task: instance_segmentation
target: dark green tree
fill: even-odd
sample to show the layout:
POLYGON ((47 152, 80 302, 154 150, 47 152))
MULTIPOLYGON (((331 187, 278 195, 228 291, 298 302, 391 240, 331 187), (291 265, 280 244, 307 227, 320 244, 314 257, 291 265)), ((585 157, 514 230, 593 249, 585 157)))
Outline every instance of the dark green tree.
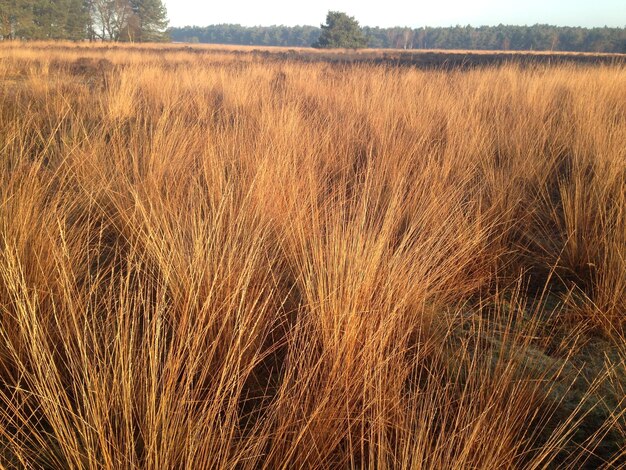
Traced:
POLYGON ((90 13, 90 2, 87 0, 68 0, 68 10, 69 14, 66 16, 65 29, 65 38, 71 40, 77 40, 90 39, 92 35, 91 36, 92 23, 90 13))
POLYGON ((336 11, 329 11, 326 20, 326 24, 321 25, 321 34, 318 40, 313 45, 313 47, 322 48, 362 48, 367 46, 367 40, 358 22, 353 17, 349 16, 345 13, 336 11))
POLYGON ((88 37, 89 26, 91 22, 87 0, 38 0, 33 3, 35 29, 31 37, 39 39, 59 39, 82 40, 88 37))
POLYGON ((167 28, 168 25, 167 12, 162 0, 129 0, 129 4, 131 13, 129 16, 122 39, 134 42, 156 42, 163 41, 168 39, 167 28))
POLYGON ((81 40, 87 38, 91 22, 91 18, 89 14, 87 0, 0 0, 0 39, 62 39, 81 40))
POLYGON ((32 5, 23 0, 0 0, 0 39, 13 39, 21 37, 24 33, 32 29, 32 5))

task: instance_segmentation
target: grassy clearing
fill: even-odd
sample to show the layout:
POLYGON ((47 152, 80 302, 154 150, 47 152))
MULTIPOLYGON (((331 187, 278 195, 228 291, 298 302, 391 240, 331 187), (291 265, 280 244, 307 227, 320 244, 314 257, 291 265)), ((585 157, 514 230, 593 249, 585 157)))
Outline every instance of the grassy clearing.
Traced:
POLYGON ((88 48, 0 44, 0 401, 0 463, 6 467, 83 468, 622 468, 626 458, 626 72, 623 66, 494 67, 465 71, 421 71, 407 68, 272 61, 224 51, 201 55, 186 51, 96 46, 88 48))

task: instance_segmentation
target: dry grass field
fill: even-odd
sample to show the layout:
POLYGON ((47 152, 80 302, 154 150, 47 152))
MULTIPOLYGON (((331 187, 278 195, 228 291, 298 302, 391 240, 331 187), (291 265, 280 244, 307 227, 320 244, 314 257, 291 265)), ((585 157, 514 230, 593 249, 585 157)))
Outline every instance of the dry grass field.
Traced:
POLYGON ((178 47, 0 43, 0 466, 5 468, 138 469, 222 468, 229 469, 359 468, 388 469, 626 468, 626 65, 505 65, 453 70, 266 59, 258 55, 206 48, 202 54, 178 47))

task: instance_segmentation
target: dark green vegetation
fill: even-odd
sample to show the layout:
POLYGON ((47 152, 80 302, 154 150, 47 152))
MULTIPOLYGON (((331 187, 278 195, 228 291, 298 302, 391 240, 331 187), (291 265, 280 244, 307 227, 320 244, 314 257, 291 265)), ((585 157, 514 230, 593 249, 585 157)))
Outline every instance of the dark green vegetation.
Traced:
POLYGON ((137 42, 160 41, 167 39, 166 29, 168 24, 166 10, 161 0, 0 0, 0 39, 71 40, 99 39, 104 40, 137 42))
POLYGON ((321 33, 319 39, 312 45, 317 48, 363 48, 367 46, 367 40, 359 24, 354 18, 344 13, 336 11, 329 11, 326 20, 326 24, 321 25, 321 33))
MULTIPOLYGON (((469 26, 458 26, 446 28, 381 28, 364 26, 362 30, 367 39, 367 46, 373 48, 487 50, 557 51, 626 53, 626 28, 602 28, 560 27, 548 25, 520 26, 499 25, 475 27, 469 26)), ((312 26, 261 26, 249 27, 233 24, 221 24, 203 27, 197 26, 176 27, 169 30, 172 40, 181 42, 244 45, 298 47, 307 47, 316 42, 320 36, 321 28, 312 26)))

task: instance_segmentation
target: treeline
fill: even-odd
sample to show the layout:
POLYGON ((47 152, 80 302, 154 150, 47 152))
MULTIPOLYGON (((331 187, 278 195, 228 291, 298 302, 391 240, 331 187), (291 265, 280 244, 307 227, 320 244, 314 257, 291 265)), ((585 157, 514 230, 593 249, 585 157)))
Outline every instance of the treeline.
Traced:
MULTIPOLYGON (((548 25, 518 26, 499 25, 475 27, 470 26, 409 28, 391 28, 363 27, 370 48, 425 49, 513 50, 604 52, 626 53, 626 28, 607 28, 560 27, 548 25)), ((310 46, 318 40, 321 33, 320 27, 306 26, 287 26, 251 27, 229 24, 221 24, 202 27, 189 27, 171 28, 169 32, 172 40, 177 42, 296 47, 310 46)))
POLYGON ((168 39, 166 28, 168 23, 166 10, 161 0, 0 0, 0 39, 49 40, 63 39, 68 40, 151 41, 160 41, 168 39))
POLYGON ((170 28, 169 32, 172 41, 181 42, 217 44, 245 45, 302 47, 308 47, 319 39, 321 28, 312 26, 261 26, 247 27, 236 24, 220 24, 203 27, 190 26, 174 28, 170 28))

